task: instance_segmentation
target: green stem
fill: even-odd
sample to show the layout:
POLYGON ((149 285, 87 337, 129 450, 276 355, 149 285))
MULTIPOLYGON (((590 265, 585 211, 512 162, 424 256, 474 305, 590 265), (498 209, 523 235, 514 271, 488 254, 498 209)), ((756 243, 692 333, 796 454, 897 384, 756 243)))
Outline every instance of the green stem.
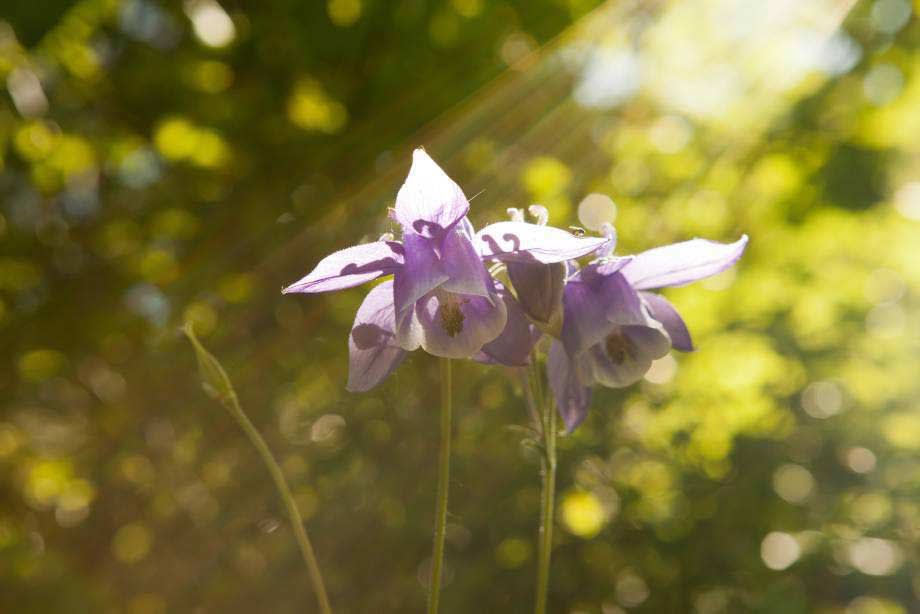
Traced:
POLYGON ((332 614, 332 610, 315 553, 305 530, 303 520, 283 473, 264 439, 243 411, 235 394, 231 394, 223 399, 225 405, 257 450, 268 469, 277 490, 285 506, 304 560, 307 566, 311 582, 322 614, 332 614))
POLYGON ((553 531, 556 470, 556 411, 551 400, 541 403, 544 445, 544 454, 542 462, 541 522, 539 536, 539 544, 535 609, 535 614, 545 614, 546 610, 549 581, 553 531))
POLYGON ((434 614, 438 612, 440 595, 446 525, 449 482, 451 435, 451 413, 452 409, 451 390, 451 361, 447 358, 440 359, 441 390, 440 442, 434 539, 428 605, 428 614, 434 614))

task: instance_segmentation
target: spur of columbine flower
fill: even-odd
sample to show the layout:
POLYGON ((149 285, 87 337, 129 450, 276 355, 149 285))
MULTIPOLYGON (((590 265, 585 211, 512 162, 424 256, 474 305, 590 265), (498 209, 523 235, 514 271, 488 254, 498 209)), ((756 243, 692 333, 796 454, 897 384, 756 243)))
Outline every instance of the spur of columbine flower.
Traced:
MULTIPOLYGON (((580 270, 574 260, 549 266, 525 262, 508 264, 507 269, 521 309, 536 326, 553 338, 547 359, 547 376, 568 432, 574 430, 586 417, 594 383, 613 388, 630 386, 644 376, 654 360, 663 357, 672 348, 685 352, 694 350, 687 326, 674 306, 664 298, 647 290, 671 286, 680 286, 724 271, 739 259, 747 243, 747 235, 730 245, 697 239, 652 249, 634 256, 613 257, 616 240, 614 229, 608 225, 605 229, 606 240, 597 252, 599 257, 580 270)), ((532 206, 530 210, 537 219, 537 225, 545 223, 545 208, 532 206)), ((512 209, 512 218, 521 220, 522 213, 512 209)))
POLYGON ((514 297, 492 278, 482 261, 491 259, 548 264, 562 262, 594 252, 602 245, 605 239, 578 237, 559 229, 512 221, 493 224, 476 233, 468 219, 469 203, 459 186, 421 149, 415 149, 409 174, 399 191, 391 215, 402 229, 402 242, 388 238, 339 250, 321 260, 309 274, 284 289, 283 293, 316 293, 346 289, 392 274, 392 278, 372 288, 359 308, 349 339, 350 366, 347 388, 352 391, 367 391, 382 382, 403 360, 407 352, 420 348, 433 355, 448 358, 470 358, 484 351, 486 356, 502 361, 515 361, 514 338, 499 339, 507 327, 509 312, 518 312, 514 297))

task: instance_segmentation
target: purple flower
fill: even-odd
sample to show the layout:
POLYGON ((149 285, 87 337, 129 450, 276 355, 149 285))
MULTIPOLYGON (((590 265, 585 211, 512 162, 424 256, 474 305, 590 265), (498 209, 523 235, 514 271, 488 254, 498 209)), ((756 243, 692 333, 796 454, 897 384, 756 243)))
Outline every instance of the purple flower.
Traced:
POLYGON ((652 249, 634 256, 619 258, 607 257, 597 260, 568 278, 563 293, 563 324, 559 339, 554 341, 548 359, 548 376, 561 414, 570 433, 585 419, 590 399, 590 387, 595 384, 611 387, 625 387, 643 378, 654 360, 663 356, 672 348, 689 352, 694 348, 687 327, 676 309, 665 298, 645 291, 656 288, 683 285, 725 271, 741 257, 748 240, 746 235, 734 243, 724 244, 698 239, 652 249))
POLYGON ((359 308, 349 341, 350 359, 348 390, 366 391, 382 382, 402 361, 406 352, 420 348, 434 355, 451 358, 468 358, 481 354, 512 360, 519 327, 507 327, 509 312, 517 313, 514 298, 491 278, 482 261, 490 259, 553 263, 589 254, 600 246, 603 239, 575 237, 564 231, 517 222, 500 222, 475 233, 466 216, 470 206, 462 191, 422 149, 416 149, 408 177, 397 194, 394 216, 402 229, 402 241, 383 240, 339 250, 320 261, 308 275, 284 289, 283 293, 313 293, 345 289, 391 274, 394 278, 373 288, 359 308))
POLYGON ((554 340, 547 364, 549 381, 569 433, 587 417, 591 385, 596 384, 613 388, 628 386, 642 379, 654 360, 667 354, 671 347, 686 352, 693 351, 693 343, 686 325, 673 305, 661 296, 645 291, 657 288, 683 285, 720 273, 735 264, 744 251, 748 239, 746 234, 737 241, 729 244, 697 239, 651 249, 635 256, 601 258, 567 279, 563 296, 563 326, 559 340, 554 340))

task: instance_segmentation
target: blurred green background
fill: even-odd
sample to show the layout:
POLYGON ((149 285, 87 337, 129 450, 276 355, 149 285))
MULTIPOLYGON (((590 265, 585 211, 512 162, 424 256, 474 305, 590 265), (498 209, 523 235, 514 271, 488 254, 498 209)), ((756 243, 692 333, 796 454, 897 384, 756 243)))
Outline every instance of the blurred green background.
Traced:
MULTIPOLYGON (((695 236, 730 241, 747 232, 752 244, 737 268, 701 284, 666 292, 686 317, 700 350, 659 360, 640 386, 599 392, 586 425, 560 443, 560 500, 550 602, 552 612, 619 614, 627 612, 894 614, 920 611, 920 315, 920 3, 903 0, 654 1, 534 0, 266 0, 257 3, 223 0, 6 0, 0 11, 0 611, 18 613, 304 612, 315 608, 302 563, 265 469, 227 414, 200 391, 192 353, 176 329, 188 318, 227 367, 248 411, 280 458, 304 513, 338 612, 414 612, 423 609, 435 487, 437 368, 432 358, 415 354, 380 389, 359 396, 345 392, 348 329, 364 292, 282 297, 279 291, 331 251, 391 230, 385 213, 408 169, 412 147, 423 145, 473 199, 471 217, 477 226, 504 218, 506 207, 543 203, 556 226, 589 225, 584 202, 616 205, 621 254, 695 236)), ((514 372, 464 362, 457 366, 456 433, 443 612, 528 612, 532 606, 539 460, 521 441, 526 415, 514 372)))

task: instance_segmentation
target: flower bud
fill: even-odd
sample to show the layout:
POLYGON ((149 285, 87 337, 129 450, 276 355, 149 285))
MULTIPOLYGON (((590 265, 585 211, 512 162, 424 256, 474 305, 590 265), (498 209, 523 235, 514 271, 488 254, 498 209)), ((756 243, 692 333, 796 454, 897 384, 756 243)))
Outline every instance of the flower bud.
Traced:
POLYGON ((564 263, 545 264, 535 263, 509 262, 507 268, 509 278, 516 292, 518 300, 524 311, 542 331, 557 338, 561 331, 563 311, 562 299, 565 282, 566 267, 564 263))

